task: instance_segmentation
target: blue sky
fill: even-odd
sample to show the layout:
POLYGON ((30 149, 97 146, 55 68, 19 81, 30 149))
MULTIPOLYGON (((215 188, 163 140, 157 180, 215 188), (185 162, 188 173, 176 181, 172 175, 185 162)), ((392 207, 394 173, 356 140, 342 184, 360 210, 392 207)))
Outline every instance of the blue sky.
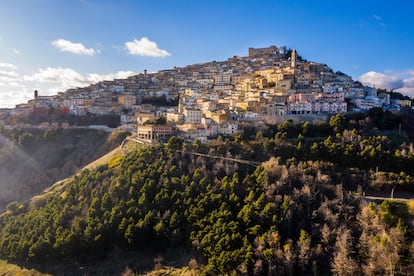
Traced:
POLYGON ((246 56, 249 47, 285 46, 296 49, 301 56, 309 60, 327 64, 335 71, 341 71, 369 85, 396 90, 414 97, 414 18, 411 13, 414 9, 413 1, 380 1, 334 1, 253 0, 249 1, 237 0, 129 0, 1 0, 0 8, 0 107, 12 107, 33 97, 33 90, 38 89, 40 95, 52 95, 71 87, 81 87, 104 79, 121 78, 147 70, 151 72, 174 67, 214 60, 220 61, 235 55, 246 56))

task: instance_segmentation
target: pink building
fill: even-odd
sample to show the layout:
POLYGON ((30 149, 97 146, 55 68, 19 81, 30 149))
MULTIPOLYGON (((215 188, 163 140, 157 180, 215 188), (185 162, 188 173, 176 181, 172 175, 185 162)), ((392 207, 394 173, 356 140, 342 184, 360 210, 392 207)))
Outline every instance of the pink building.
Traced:
POLYGON ((344 93, 296 93, 288 96, 288 114, 309 114, 332 113, 343 113, 347 111, 347 104, 344 100, 344 93))

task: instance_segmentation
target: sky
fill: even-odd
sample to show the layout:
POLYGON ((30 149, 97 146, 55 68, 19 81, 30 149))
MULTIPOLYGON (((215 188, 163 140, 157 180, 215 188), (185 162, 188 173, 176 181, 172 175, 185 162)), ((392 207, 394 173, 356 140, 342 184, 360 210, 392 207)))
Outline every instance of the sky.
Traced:
POLYGON ((69 88, 82 87, 104 80, 127 77, 141 72, 145 69, 150 72, 214 60, 221 61, 233 56, 247 56, 248 47, 260 48, 275 45, 296 49, 301 56, 307 60, 326 64, 336 71, 340 71, 365 84, 379 88, 393 89, 414 98, 414 15, 414 2, 410 0, 377 1, 295 0, 134 0, 0 0, 0 108, 12 107, 33 98, 33 90, 38 90, 40 95, 54 95, 69 88))

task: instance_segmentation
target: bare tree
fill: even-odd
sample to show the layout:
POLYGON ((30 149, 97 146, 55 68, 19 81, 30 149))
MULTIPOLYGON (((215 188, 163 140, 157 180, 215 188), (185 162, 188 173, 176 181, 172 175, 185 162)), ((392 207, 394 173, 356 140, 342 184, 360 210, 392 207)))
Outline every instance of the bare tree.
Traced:
POLYGON ((333 256, 333 260, 331 264, 332 269, 331 269, 334 274, 340 276, 353 275, 357 272, 359 267, 355 260, 352 259, 351 254, 353 253, 352 244, 353 244, 352 237, 350 230, 342 228, 338 230, 340 233, 337 237, 335 245, 335 252, 333 256))
POLYGON ((358 217, 362 230, 359 240, 359 252, 364 260, 362 267, 365 275, 395 275, 397 272, 400 259, 400 253, 404 239, 404 233, 395 227, 389 228, 381 221, 379 211, 372 205, 363 207, 358 217))

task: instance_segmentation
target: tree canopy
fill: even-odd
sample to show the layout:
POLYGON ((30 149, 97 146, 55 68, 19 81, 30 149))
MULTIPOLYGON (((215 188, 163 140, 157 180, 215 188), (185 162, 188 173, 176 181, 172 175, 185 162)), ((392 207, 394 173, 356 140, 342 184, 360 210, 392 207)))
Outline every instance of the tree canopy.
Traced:
POLYGON ((116 158, 93 170, 85 170, 70 181, 62 192, 42 197, 25 204, 11 203, 6 214, 0 218, 0 255, 10 259, 34 263, 70 259, 103 257, 116 250, 139 250, 151 246, 157 248, 182 246, 199 255, 200 272, 207 274, 291 275, 330 274, 346 275, 351 272, 377 275, 408 274, 412 269, 414 252, 413 231, 409 226, 413 218, 406 204, 393 201, 385 201, 381 204, 364 200, 362 191, 395 189, 413 191, 413 151, 409 145, 396 143, 388 136, 366 131, 367 121, 335 117, 330 124, 295 124, 286 122, 274 128, 256 131, 253 140, 245 140, 238 134, 232 140, 188 143, 177 137, 172 137, 166 144, 153 147, 139 146, 122 158, 116 158), (326 133, 326 137, 319 137, 320 133, 326 133))

